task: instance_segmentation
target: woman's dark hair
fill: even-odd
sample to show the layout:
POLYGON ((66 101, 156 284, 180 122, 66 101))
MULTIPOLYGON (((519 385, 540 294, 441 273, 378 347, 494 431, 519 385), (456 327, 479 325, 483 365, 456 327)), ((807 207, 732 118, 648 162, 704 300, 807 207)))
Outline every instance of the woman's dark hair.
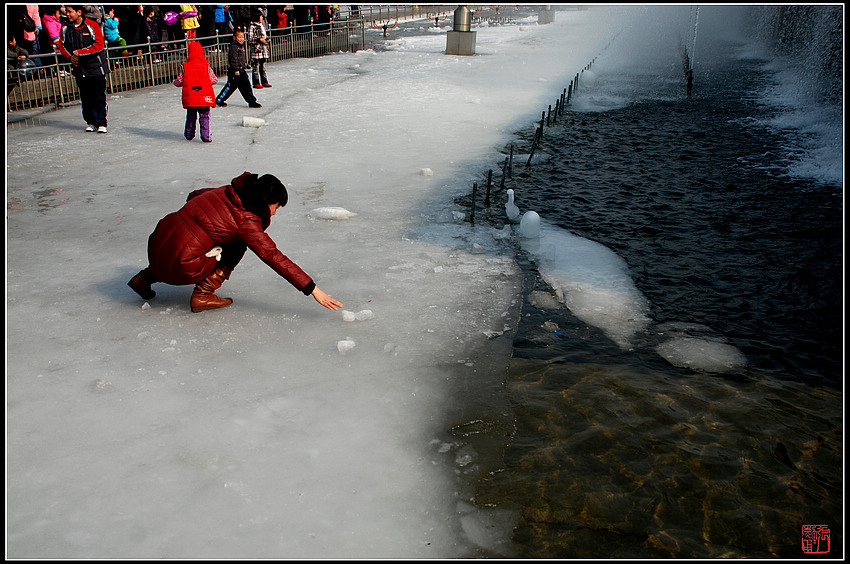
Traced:
POLYGON ((288 193, 285 187, 278 178, 270 174, 265 174, 257 180, 256 188, 259 194, 265 203, 269 205, 276 203, 282 208, 288 203, 288 193))
POLYGON ((281 207, 285 206, 288 201, 288 194, 286 188, 274 175, 268 174, 259 177, 254 173, 246 173, 233 179, 233 189, 245 209, 257 215, 266 223, 270 220, 269 204, 277 204, 281 207))

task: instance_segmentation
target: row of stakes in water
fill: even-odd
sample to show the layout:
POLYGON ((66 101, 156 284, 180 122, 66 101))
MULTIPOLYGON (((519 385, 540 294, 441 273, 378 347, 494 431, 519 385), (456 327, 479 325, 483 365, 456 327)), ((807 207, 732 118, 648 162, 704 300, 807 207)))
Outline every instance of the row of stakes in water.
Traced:
MULTIPOLYGON (((544 125, 550 127, 556 123, 558 116, 562 114, 566 106, 570 103, 572 96, 577 90, 579 79, 584 72, 589 72, 595 58, 580 72, 576 74, 574 78, 556 101, 554 115, 552 105, 548 106, 548 117, 546 111, 542 112, 541 118, 533 139, 526 166, 530 166, 535 150, 541 141, 544 125)), ((520 219, 520 237, 537 237, 539 233, 539 215, 532 211, 524 214, 523 219, 528 216, 525 230, 520 219)), ((519 216, 519 211, 514 202, 514 190, 507 190, 508 201, 505 205, 508 219, 514 222, 519 216)), ((506 157, 500 187, 503 191, 505 187, 505 178, 511 176, 513 156, 513 145, 510 147, 510 158, 506 157)), ((470 219, 471 224, 475 224, 475 210, 478 185, 476 181, 473 185, 470 219)), ((487 190, 484 205, 489 208, 490 202, 490 194, 492 183, 492 168, 488 172, 487 190)))

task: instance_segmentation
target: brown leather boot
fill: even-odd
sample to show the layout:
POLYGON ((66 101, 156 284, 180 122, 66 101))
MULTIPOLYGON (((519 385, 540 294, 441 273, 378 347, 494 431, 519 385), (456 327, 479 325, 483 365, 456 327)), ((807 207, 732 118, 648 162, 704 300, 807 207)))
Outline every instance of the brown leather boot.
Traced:
POLYGON ((132 288, 138 295, 147 300, 152 299, 156 296, 156 292, 151 287, 153 283, 158 282, 148 267, 138 273, 128 282, 128 286, 132 288))
POLYGON ((232 271, 226 267, 218 268, 204 280, 197 284, 193 292, 190 302, 191 311, 196 313, 207 310, 229 306, 234 301, 230 298, 220 298, 213 293, 220 288, 224 281, 228 279, 232 271))

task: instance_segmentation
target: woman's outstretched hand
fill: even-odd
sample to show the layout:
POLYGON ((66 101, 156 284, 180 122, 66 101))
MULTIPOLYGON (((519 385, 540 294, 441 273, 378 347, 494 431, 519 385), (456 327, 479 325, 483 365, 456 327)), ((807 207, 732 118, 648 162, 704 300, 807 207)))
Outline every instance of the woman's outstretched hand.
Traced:
POLYGON ((317 302, 324 307, 331 310, 336 311, 344 305, 341 302, 333 298, 317 287, 316 286, 311 294, 317 302))

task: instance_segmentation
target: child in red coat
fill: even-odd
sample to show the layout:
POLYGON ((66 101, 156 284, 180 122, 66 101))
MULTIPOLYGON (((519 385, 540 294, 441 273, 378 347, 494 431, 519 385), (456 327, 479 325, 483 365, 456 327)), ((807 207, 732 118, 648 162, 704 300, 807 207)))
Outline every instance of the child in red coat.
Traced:
POLYGON ((191 140, 195 137, 196 121, 200 123, 201 138, 203 142, 211 142, 210 115, 210 108, 215 106, 215 96, 212 86, 219 81, 205 57, 203 48, 197 41, 188 41, 188 60, 183 64, 177 77, 173 82, 174 86, 182 87, 182 103, 187 112, 184 135, 187 140, 191 140))

